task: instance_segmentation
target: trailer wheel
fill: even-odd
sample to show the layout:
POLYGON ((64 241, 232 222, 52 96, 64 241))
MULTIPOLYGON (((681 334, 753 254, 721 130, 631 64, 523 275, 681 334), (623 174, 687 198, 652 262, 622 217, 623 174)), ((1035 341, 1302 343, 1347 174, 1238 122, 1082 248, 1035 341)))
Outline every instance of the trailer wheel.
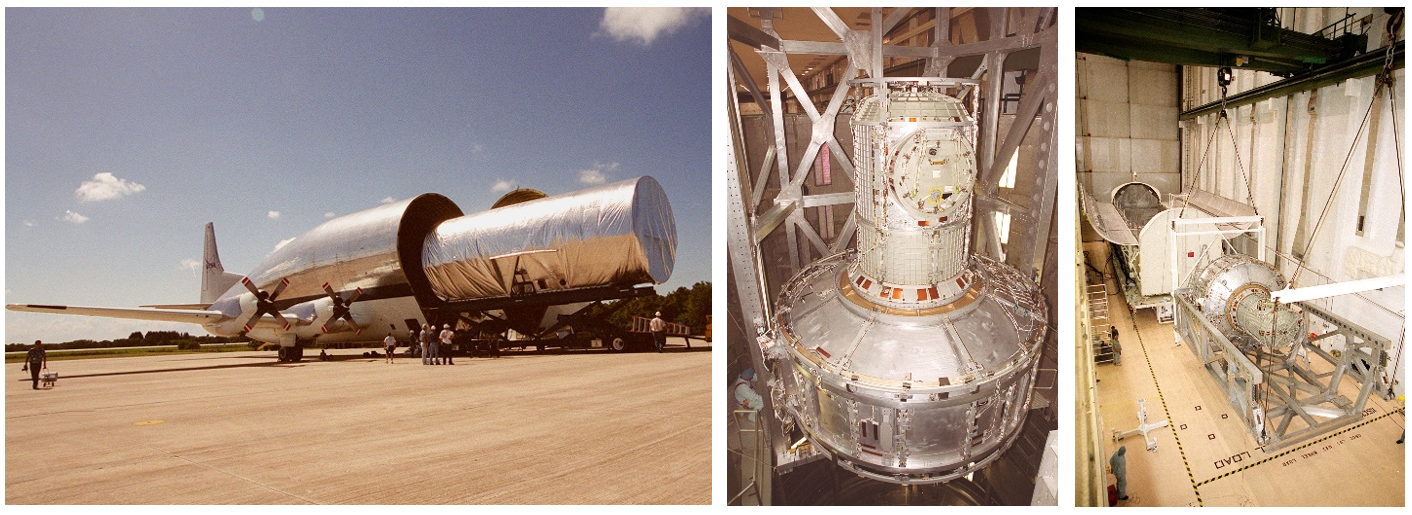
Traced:
POLYGON ((615 337, 611 342, 611 349, 615 352, 622 352, 626 349, 627 345, 623 339, 619 337, 615 337))

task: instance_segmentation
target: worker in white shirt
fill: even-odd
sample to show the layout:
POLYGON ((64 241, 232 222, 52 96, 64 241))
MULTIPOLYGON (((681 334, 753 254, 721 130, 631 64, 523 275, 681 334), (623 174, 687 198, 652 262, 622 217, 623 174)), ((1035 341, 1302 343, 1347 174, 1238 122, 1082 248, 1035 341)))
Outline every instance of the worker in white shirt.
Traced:
POLYGON ((662 317, 661 312, 656 312, 654 317, 650 323, 650 329, 652 334, 654 345, 659 353, 662 353, 665 343, 665 334, 666 324, 662 317))
POLYGON ((444 324, 443 330, 440 334, 441 345, 440 346, 440 351, 444 356, 446 365, 454 365, 452 358, 452 345, 455 334, 452 330, 450 324, 444 324))
POLYGON ((397 341, 392 332, 389 332, 384 340, 384 349, 386 354, 385 358, 385 362, 389 364, 393 364, 393 356, 397 345, 397 341))

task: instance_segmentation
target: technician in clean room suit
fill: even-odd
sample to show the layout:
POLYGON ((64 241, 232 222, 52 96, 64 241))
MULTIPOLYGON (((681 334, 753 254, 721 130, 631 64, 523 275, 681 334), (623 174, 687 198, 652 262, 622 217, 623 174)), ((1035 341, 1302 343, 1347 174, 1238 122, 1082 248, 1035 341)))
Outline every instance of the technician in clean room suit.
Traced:
MULTIPOLYGON (((755 374, 753 368, 747 368, 740 375, 733 385, 733 390, 736 401, 736 409, 745 409, 757 411, 763 408, 763 399, 753 388, 755 378, 755 374)), ((748 416, 751 421, 755 420, 754 413, 748 416)))

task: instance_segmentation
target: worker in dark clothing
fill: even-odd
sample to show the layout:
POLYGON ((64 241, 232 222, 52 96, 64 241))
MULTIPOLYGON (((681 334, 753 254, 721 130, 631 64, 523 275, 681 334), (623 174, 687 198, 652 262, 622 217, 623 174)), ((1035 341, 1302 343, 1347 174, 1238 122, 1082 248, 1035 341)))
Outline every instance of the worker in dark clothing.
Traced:
POLYGON ((1126 488, 1127 484, 1126 477, 1126 469, 1125 446, 1121 446, 1110 458, 1110 465, 1111 471, 1117 479, 1116 492, 1119 500, 1127 500, 1126 488))
POLYGON ((38 390, 39 377, 41 369, 47 370, 47 354, 43 349, 41 340, 36 340, 32 349, 28 350, 25 363, 22 367, 22 371, 30 371, 33 383, 32 388, 38 390))
POLYGON ((1113 347, 1114 357, 1114 364, 1121 366, 1121 347, 1119 343, 1119 332, 1116 326, 1110 326, 1110 340, 1113 347))

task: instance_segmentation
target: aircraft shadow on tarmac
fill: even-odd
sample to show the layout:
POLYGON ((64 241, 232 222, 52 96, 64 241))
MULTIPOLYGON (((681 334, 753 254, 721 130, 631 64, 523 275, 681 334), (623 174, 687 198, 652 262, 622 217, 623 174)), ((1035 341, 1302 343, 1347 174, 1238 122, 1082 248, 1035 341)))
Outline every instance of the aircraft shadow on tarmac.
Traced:
MULTIPOLYGON (((85 374, 61 374, 62 379, 70 380, 74 379, 159 373, 248 368, 297 368, 319 362, 318 357, 294 363, 273 361, 267 362, 212 365, 144 370, 134 370, 85 374)), ((580 349, 566 350, 559 347, 542 351, 537 351, 532 349, 502 350, 498 357, 480 356, 469 357, 457 356, 467 360, 475 360, 567 354, 596 355, 608 355, 619 354, 605 349, 580 349)), ((326 362, 360 361, 382 359, 382 354, 371 356, 337 354, 329 356, 326 362)), ((664 349, 664 353, 709 352, 713 349, 709 346, 696 345, 690 348, 680 347, 671 347, 664 349)), ((231 359, 249 360, 248 356, 211 356, 203 359, 231 359)), ((394 359, 408 359, 417 360, 421 358, 399 354, 394 359)), ((20 382, 31 381, 26 377, 21 377, 20 382)), ((651 353, 651 351, 643 351, 640 353, 651 353)))

